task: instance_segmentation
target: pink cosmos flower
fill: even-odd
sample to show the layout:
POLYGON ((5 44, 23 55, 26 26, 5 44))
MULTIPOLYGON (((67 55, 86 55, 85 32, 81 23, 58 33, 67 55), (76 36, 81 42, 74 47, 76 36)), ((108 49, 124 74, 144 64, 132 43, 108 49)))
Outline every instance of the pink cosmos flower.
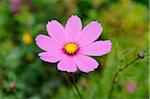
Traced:
POLYGON ((82 23, 79 17, 77 16, 71 16, 68 20, 65 27, 62 26, 58 21, 54 20, 53 20, 47 24, 46 28, 48 32, 49 36, 48 36, 41 34, 36 37, 36 43, 39 47, 45 51, 39 54, 41 60, 52 63, 59 62, 57 65, 58 70, 62 71, 71 72, 75 72, 79 70, 82 72, 88 73, 88 72, 92 71, 98 67, 99 65, 97 61, 90 57, 88 56, 101 56, 110 52, 111 50, 111 46, 112 44, 110 40, 100 41, 94 41, 98 39, 103 30, 101 26, 98 22, 94 21, 90 23, 84 28, 82 30, 82 23))

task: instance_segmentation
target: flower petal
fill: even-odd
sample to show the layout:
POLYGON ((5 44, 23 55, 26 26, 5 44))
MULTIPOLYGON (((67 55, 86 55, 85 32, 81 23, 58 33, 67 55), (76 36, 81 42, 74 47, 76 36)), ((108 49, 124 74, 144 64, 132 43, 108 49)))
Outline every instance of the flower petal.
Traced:
POLYGON ((60 61, 63 57, 63 53, 60 52, 62 51, 53 51, 51 52, 43 52, 39 54, 41 60, 48 62, 53 63, 60 61))
POLYGON ((87 73, 93 71, 95 70, 93 69, 96 69, 99 65, 97 61, 90 57, 80 54, 79 56, 78 54, 75 58, 76 63, 78 68, 79 68, 80 71, 87 73))
POLYGON ((40 34, 40 36, 39 34, 36 38, 36 44, 42 49, 46 51, 56 50, 60 49, 59 50, 61 49, 61 45, 60 45, 53 39, 48 36, 40 34))
POLYGON ((91 44, 84 47, 81 47, 80 49, 80 53, 87 55, 94 56, 101 56, 110 52, 112 47, 112 45, 111 41, 107 40, 105 41, 98 41, 91 43, 91 44))
POLYGON ((79 17, 77 16, 71 16, 68 20, 65 27, 67 34, 69 38, 69 41, 73 41, 72 42, 76 40, 77 40, 77 38, 80 33, 82 29, 82 23, 79 17))
POLYGON ((63 71, 72 72, 76 72, 77 71, 77 67, 75 62, 71 59, 72 58, 67 56, 61 60, 57 65, 58 70, 63 71))
POLYGON ((89 44, 96 40, 97 40, 100 35, 102 31, 103 30, 101 26, 98 22, 94 21, 94 22, 89 23, 82 31, 80 36, 78 40, 80 46, 84 46, 89 44))
POLYGON ((63 42, 67 41, 66 33, 64 28, 58 21, 54 20, 53 19, 50 23, 49 21, 46 27, 49 35, 53 38, 60 43, 65 43, 63 42))

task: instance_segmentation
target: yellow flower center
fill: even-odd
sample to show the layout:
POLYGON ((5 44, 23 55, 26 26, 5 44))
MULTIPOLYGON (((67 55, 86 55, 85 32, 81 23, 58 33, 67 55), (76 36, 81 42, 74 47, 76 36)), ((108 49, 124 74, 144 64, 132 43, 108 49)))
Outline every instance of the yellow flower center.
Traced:
POLYGON ((64 48, 65 52, 68 54, 75 54, 78 50, 78 45, 74 43, 67 43, 64 48))

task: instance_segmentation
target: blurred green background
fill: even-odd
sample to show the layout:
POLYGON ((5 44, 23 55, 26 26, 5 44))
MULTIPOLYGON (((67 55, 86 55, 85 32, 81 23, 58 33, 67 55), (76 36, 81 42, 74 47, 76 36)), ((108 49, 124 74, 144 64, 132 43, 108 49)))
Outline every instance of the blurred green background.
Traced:
POLYGON ((64 73, 57 70, 56 68, 56 64, 52 64, 41 61, 37 55, 42 51, 35 44, 35 38, 39 33, 47 34, 46 27, 47 22, 54 19, 59 20, 64 26, 67 19, 72 15, 78 15, 82 20, 84 26, 90 22, 94 20, 98 20, 102 24, 103 28, 103 32, 100 39, 110 39, 113 44, 112 50, 110 54, 100 57, 94 57, 100 64, 99 68, 93 72, 86 74, 78 73, 80 74, 75 74, 77 84, 81 93, 85 99, 107 99, 109 91, 111 87, 112 78, 116 71, 118 67, 128 63, 137 57, 139 51, 143 50, 145 55, 144 59, 142 59, 133 64, 128 68, 119 74, 118 80, 114 87, 112 94, 113 99, 149 99, 149 63, 148 52, 149 48, 148 35, 149 31, 148 6, 148 0, 0 0, 0 99, 79 99, 78 94, 74 92, 74 88, 73 85, 70 85, 65 78, 64 73), (129 89, 130 85, 134 85, 134 90, 132 91, 129 89))

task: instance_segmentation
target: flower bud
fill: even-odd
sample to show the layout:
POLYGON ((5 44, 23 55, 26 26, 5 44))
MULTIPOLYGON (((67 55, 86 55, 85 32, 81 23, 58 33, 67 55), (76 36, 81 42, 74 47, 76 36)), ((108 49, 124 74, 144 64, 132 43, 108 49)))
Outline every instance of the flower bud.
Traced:
POLYGON ((138 53, 138 57, 142 59, 144 58, 144 53, 145 52, 141 51, 138 53))
POLYGON ((135 83, 129 83, 128 86, 128 92, 131 93, 135 92, 137 88, 137 87, 135 83))

